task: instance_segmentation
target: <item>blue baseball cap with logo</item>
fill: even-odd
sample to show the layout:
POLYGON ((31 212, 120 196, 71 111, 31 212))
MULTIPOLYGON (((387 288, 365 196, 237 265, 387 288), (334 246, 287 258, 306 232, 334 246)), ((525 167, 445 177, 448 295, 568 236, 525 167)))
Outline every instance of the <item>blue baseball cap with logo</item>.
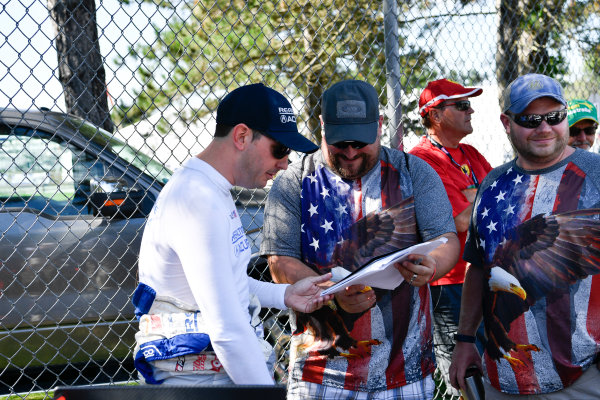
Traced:
POLYGON ((321 101, 321 110, 325 131, 325 139, 328 144, 334 144, 346 141, 357 141, 370 144, 374 143, 377 137, 379 122, 379 105, 377 93, 373 86, 363 81, 357 80, 344 80, 333 85, 323 93, 321 101))
POLYGON ((503 112, 509 111, 515 114, 519 114, 523 112, 531 102, 539 98, 545 97, 549 97, 566 106, 567 102, 564 96, 562 88, 559 82, 548 76, 540 74, 526 74, 515 79, 505 90, 503 96, 503 112))
POLYGON ((264 133, 274 140, 293 150, 308 153, 316 151, 318 146, 298 132, 296 118, 290 103, 282 94, 260 83, 240 87, 227 94, 218 105, 216 121, 219 125, 233 126, 242 123, 254 130, 264 133))

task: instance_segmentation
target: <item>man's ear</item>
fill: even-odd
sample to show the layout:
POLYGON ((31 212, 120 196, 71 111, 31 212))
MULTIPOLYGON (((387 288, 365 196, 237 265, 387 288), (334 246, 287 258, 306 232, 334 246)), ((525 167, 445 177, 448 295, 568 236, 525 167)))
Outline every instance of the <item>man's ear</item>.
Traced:
POLYGON ((322 115, 319 115, 320 126, 321 130, 320 129, 321 137, 322 141, 325 141, 326 143, 325 137, 326 135, 324 125, 324 121, 322 115))
POLYGON ((500 119, 504 127, 506 135, 507 133, 507 136, 510 132, 510 119, 506 114, 502 113, 500 116, 500 119))
POLYGON ((241 151, 245 149, 249 144, 252 139, 253 133, 251 129, 245 124, 241 123, 234 126, 231 132, 232 138, 233 143, 236 148, 241 151))
POLYGON ((440 113, 439 115, 440 110, 432 107, 429 111, 429 118, 430 122, 436 124, 436 125, 440 123, 441 119, 440 113))

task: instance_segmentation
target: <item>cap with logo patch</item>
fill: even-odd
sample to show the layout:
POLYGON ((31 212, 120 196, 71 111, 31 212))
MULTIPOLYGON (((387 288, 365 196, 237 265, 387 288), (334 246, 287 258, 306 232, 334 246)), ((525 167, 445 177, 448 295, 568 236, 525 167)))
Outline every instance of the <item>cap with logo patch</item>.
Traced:
POLYGON ((598 124, 598 117, 597 110, 593 103, 587 100, 577 99, 573 100, 569 100, 567 109, 568 115, 568 123, 570 127, 582 120, 590 120, 598 124))
POLYGON ((307 153, 316 151, 319 147, 298 132, 295 114, 289 101, 280 93, 260 83, 240 87, 227 94, 218 105, 216 121, 219 125, 233 126, 242 123, 254 130, 263 132, 273 139, 294 150, 307 153))
POLYGON ((503 112, 511 111, 514 114, 519 114, 523 112, 532 101, 544 97, 548 97, 566 106, 567 102, 564 97, 563 91, 559 82, 548 76, 540 74, 526 74, 515 79, 505 90, 503 96, 503 104, 502 108, 503 112))
POLYGON ((379 105, 377 93, 373 86, 363 81, 355 80, 344 80, 333 85, 323 93, 321 101, 321 110, 325 131, 325 139, 328 144, 334 144, 345 141, 357 141, 370 144, 374 143, 377 137, 379 122, 379 105))

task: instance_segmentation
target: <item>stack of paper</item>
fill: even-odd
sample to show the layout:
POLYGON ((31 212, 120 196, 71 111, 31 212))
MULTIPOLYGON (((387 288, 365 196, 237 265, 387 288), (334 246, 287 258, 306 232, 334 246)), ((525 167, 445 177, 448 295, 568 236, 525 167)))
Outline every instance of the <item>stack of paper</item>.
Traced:
POLYGON ((404 261, 410 254, 426 255, 440 245, 447 242, 447 238, 441 238, 435 240, 418 244, 410 247, 373 260, 332 286, 323 291, 320 295, 325 295, 338 292, 349 286, 361 284, 367 286, 390 290, 394 289, 401 284, 404 279, 400 273, 394 266, 395 263, 404 261))

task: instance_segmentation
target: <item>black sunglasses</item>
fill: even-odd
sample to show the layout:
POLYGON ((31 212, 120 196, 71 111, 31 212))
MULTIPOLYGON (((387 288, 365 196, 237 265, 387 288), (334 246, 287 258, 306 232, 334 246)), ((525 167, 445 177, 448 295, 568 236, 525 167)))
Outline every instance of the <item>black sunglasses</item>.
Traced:
POLYGON ((434 108, 442 108, 450 106, 455 106, 458 111, 462 111, 463 112, 468 110, 471 106, 471 104, 469 100, 460 100, 462 101, 457 101, 453 103, 444 103, 439 106, 434 108))
POLYGON ((584 128, 580 128, 573 126, 569 129, 570 136, 574 137, 579 135, 581 131, 583 131, 585 135, 594 135, 596 131, 597 127, 598 126, 592 126, 584 128))
POLYGON ((539 127, 541 125, 542 121, 546 121, 551 126, 557 125, 565 119, 567 115, 567 109, 561 109, 563 110, 553 111, 546 114, 522 114, 516 115, 510 112, 505 113, 518 125, 527 128, 531 129, 539 127))
POLYGON ((267 137, 274 141, 274 142, 271 147, 271 153, 274 158, 278 159, 282 159, 289 155, 291 153, 291 149, 278 141, 269 135, 265 133, 260 131, 255 131, 262 135, 267 137))
POLYGON ((367 143, 356 141, 342 141, 344 142, 339 142, 332 145, 338 149, 343 150, 344 150, 348 148, 348 147, 352 147, 354 149, 361 149, 369 144, 367 143))
POLYGON ((271 149, 271 153, 274 158, 278 159, 282 159, 287 156, 291 153, 291 149, 282 144, 278 142, 276 142, 272 145, 271 149))

